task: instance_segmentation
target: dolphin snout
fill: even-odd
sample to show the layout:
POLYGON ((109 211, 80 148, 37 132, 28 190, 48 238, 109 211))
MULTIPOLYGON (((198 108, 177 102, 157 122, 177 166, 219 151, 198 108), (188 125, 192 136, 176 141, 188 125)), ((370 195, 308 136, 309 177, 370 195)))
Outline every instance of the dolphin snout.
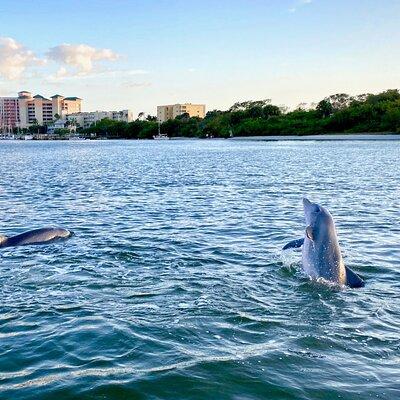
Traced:
POLYGON ((321 209, 319 205, 315 203, 313 203, 306 198, 304 196, 303 201, 304 212, 307 214, 316 213, 317 213, 321 211, 321 209))
POLYGON ((312 204, 305 196, 303 199, 303 206, 306 207, 311 205, 312 204))

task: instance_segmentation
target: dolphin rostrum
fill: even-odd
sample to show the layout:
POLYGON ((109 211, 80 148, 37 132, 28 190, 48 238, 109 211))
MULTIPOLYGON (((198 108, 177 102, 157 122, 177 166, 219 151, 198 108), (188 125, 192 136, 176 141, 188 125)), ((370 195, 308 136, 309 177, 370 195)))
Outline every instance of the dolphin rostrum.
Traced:
POLYGON ((321 278, 339 284, 355 288, 364 286, 364 281, 355 273, 349 268, 344 265, 341 253, 334 222, 332 217, 327 209, 304 198, 303 202, 306 224, 305 237, 300 239, 294 240, 285 245, 283 249, 302 247, 302 263, 304 271, 312 278, 316 279, 321 278))
POLYGON ((51 242, 57 240, 62 239, 66 239, 72 236, 73 234, 72 232, 66 229, 62 228, 42 228, 25 232, 21 234, 14 236, 9 237, 0 235, 0 247, 6 247, 24 245, 43 244, 51 242))

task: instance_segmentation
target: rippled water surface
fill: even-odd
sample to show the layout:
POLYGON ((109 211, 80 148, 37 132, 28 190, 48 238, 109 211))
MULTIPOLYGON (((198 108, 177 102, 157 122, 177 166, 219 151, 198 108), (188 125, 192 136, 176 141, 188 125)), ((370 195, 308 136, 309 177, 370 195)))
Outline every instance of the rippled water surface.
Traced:
POLYGON ((364 399, 400 399, 400 142, 241 142, 206 141, 0 142, 0 179, 1 233, 11 235, 42 226, 57 225, 72 229, 76 235, 65 243, 0 249, 0 399, 8 399, 364 399), (365 289, 343 289, 311 282, 300 270, 300 254, 294 250, 282 255, 280 248, 291 239, 301 236, 304 229, 301 198, 305 195, 329 208, 335 219, 346 264, 366 278, 365 289))

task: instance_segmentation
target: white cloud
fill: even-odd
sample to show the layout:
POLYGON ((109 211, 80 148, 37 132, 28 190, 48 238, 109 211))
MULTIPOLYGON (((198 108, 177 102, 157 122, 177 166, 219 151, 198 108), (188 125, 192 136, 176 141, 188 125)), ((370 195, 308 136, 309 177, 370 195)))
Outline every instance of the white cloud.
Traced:
POLYGON ((30 66, 44 63, 44 61, 37 58, 32 51, 28 50, 24 46, 13 39, 8 37, 0 37, 0 76, 10 80, 15 80, 20 78, 26 69, 30 66))
POLYGON ((149 71, 141 69, 137 69, 133 70, 123 70, 107 71, 103 73, 115 76, 118 75, 128 75, 130 76, 135 75, 139 75, 148 74, 149 72, 149 71))
POLYGON ((64 67, 60 67, 54 75, 55 78, 58 79, 62 79, 69 76, 69 74, 66 68, 64 67))
MULTIPOLYGON (((85 44, 61 44, 50 49, 47 53, 48 58, 62 64, 68 65, 76 69, 77 73, 83 75, 90 73, 94 69, 94 65, 100 61, 116 61, 120 56, 109 49, 97 49, 85 44)), ((66 73, 62 74, 66 76, 66 73)))
POLYGON ((83 79, 86 80, 94 78, 124 78, 132 76, 148 74, 149 72, 145 70, 140 69, 132 70, 113 70, 109 69, 99 70, 94 70, 88 73, 76 73, 64 67, 60 67, 56 73, 49 75, 46 79, 46 81, 51 83, 58 82, 66 80, 79 80, 83 79))
POLYGON ((115 78, 122 79, 129 79, 134 76, 148 74, 148 71, 141 69, 124 69, 106 68, 100 64, 104 61, 112 62, 117 60, 120 56, 110 49, 97 48, 84 44, 63 44, 50 48, 45 55, 39 58, 29 49, 28 49, 14 39, 7 37, 0 37, 0 84, 3 77, 5 82, 7 80, 21 80, 21 78, 32 79, 44 79, 48 83, 58 83, 66 80, 106 78, 111 79, 115 78), (49 60, 55 61, 58 65, 58 69, 53 71, 46 69, 32 70, 33 67, 48 65, 49 60))
POLYGON ((120 86, 126 88, 137 88, 150 87, 152 84, 149 82, 125 82, 120 85, 120 86))
POLYGON ((314 1, 312 0, 298 0, 287 10, 291 13, 295 13, 298 9, 299 8, 305 5, 311 4, 314 1))

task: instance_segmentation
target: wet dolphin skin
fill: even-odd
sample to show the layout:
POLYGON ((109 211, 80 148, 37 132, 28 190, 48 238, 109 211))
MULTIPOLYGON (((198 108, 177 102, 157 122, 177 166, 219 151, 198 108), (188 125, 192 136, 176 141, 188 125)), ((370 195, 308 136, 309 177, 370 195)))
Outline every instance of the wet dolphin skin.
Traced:
POLYGON ((72 236, 73 234, 72 232, 66 229, 62 228, 56 228, 51 227, 47 228, 42 228, 29 231, 23 233, 18 235, 9 237, 5 236, 0 236, 0 247, 5 247, 25 245, 42 244, 50 243, 50 242, 61 239, 66 239, 72 236))
POLYGON ((322 278, 328 281, 355 288, 364 286, 364 281, 355 273, 349 268, 344 265, 333 218, 329 211, 325 208, 304 198, 303 202, 306 225, 305 234, 304 238, 294 240, 285 245, 283 249, 302 247, 302 265, 305 272, 311 277, 315 279, 322 278))

